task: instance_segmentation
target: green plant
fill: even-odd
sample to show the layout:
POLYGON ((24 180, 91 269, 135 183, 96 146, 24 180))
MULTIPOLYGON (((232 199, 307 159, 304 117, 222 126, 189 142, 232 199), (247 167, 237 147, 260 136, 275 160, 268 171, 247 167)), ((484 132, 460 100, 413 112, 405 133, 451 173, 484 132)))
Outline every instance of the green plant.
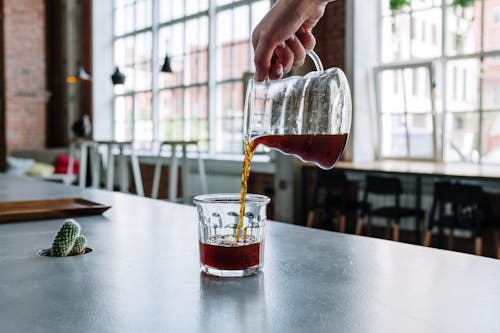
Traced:
POLYGON ((451 6, 456 7, 460 6, 463 7, 472 6, 474 4, 475 0, 453 0, 451 4, 451 6))
POLYGON ((85 250, 85 248, 87 241, 86 237, 82 235, 81 235, 76 238, 73 246, 71 250, 68 255, 72 256, 73 255, 77 255, 82 254, 85 250))
MULTIPOLYGON (((66 256, 72 252, 75 242, 80 235, 80 226, 75 220, 71 219, 64 220, 64 222, 55 237, 52 244, 51 252, 51 256, 56 256, 61 257, 66 256)), ((79 247, 81 244, 81 239, 78 243, 79 247)), ((75 249, 76 252, 79 249, 75 249)), ((85 236, 84 238, 86 243, 85 236)), ((85 244, 82 246, 85 247, 85 244)), ((82 251, 78 252, 81 253, 82 251)))
POLYGON ((389 4, 391 11, 396 11, 401 9, 406 6, 410 6, 411 2, 411 0, 389 0, 389 4))

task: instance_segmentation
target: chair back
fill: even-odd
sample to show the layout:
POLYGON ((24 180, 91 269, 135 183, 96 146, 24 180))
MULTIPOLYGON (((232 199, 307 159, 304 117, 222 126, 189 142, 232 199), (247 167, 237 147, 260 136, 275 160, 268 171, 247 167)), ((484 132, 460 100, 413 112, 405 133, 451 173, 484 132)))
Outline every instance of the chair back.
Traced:
POLYGON ((317 179, 317 187, 323 187, 335 191, 344 189, 348 182, 347 174, 343 171, 322 170, 318 168, 317 179))
POLYGON ((384 177, 369 175, 367 175, 366 180, 366 184, 365 193, 370 193, 380 195, 392 195, 399 196, 402 192, 402 184, 400 179, 396 177, 384 177))
POLYGON ((477 225, 481 222, 482 216, 481 208, 482 204, 483 192, 481 186, 461 184, 457 183, 453 184, 450 182, 436 182, 434 185, 434 196, 430 214, 429 215, 429 226, 433 225, 437 214, 438 215, 437 219, 440 220, 447 216, 451 216, 445 212, 446 205, 451 205, 451 210, 452 216, 455 222, 461 224, 462 226, 469 225, 477 225))
POLYGON ((450 196, 450 201, 454 204, 464 206, 475 206, 479 207, 481 205, 482 197, 483 192, 481 186, 475 185, 458 184, 454 184, 451 191, 450 196))

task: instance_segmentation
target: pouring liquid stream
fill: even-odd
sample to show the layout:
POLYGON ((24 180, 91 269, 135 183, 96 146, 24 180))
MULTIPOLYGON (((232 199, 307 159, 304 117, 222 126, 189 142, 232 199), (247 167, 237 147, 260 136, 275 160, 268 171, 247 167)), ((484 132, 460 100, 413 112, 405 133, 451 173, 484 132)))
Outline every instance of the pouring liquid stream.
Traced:
POLYGON ((348 135, 345 133, 340 134, 316 134, 294 135, 264 135, 249 141, 244 141, 244 149, 245 155, 242 172, 240 198, 240 207, 239 222, 236 229, 235 241, 239 242, 245 209, 245 204, 251 161, 255 151, 259 144, 263 144, 270 148, 273 148, 285 154, 295 156, 306 162, 312 162, 324 169, 331 169, 336 164, 342 153, 346 144, 348 135))

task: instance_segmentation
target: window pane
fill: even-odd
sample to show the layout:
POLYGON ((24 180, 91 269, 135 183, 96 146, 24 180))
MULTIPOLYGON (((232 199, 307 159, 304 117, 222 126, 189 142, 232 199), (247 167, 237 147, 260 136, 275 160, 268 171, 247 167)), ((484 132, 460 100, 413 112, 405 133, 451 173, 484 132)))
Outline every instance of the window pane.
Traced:
POLYGON ((135 84, 136 82, 135 89, 136 91, 145 90, 151 89, 151 82, 152 78, 151 76, 152 74, 151 63, 147 62, 148 63, 139 63, 135 65, 135 84))
POLYGON ((406 69, 404 70, 405 76, 406 95, 407 105, 407 112, 426 112, 428 113, 432 111, 431 97, 429 75, 429 71, 427 67, 416 67, 418 68, 406 69))
POLYGON ((148 31, 147 33, 139 34, 135 36, 135 79, 135 90, 144 90, 151 89, 152 72, 151 63, 152 34, 148 31))
POLYGON ((134 8, 133 3, 128 3, 121 6, 117 6, 115 10, 115 23, 114 32, 116 36, 122 35, 126 33, 130 32, 134 30, 134 8))
POLYGON ((226 10, 218 13, 216 19, 217 25, 216 38, 218 46, 223 45, 228 45, 232 40, 233 25, 232 18, 232 10, 226 10))
POLYGON ((251 14, 252 16, 252 31, 257 25, 260 21, 267 13, 269 11, 270 3, 269 1, 265 0, 261 1, 259 1, 252 4, 251 14))
POLYGON ((500 112, 488 112, 483 114, 482 151, 483 149, 482 163, 500 163, 500 112))
POLYGON ((479 59, 467 59, 465 60, 449 61, 447 67, 447 95, 446 106, 448 111, 468 111, 477 110, 479 106, 478 92, 479 76, 479 59))
POLYGON ((232 56, 233 60, 232 65, 232 77, 238 79, 243 78, 243 74, 248 71, 248 65, 249 59, 248 55, 249 55, 248 50, 250 46, 248 39, 237 43, 233 45, 232 50, 232 56))
POLYGON ((406 126, 406 121, 405 115, 382 115, 381 127, 381 140, 382 138, 381 154, 386 157, 407 157, 408 155, 407 147, 406 126))
MULTIPOLYGON (((436 57, 441 55, 442 45, 441 37, 442 35, 442 11, 439 9, 424 10, 415 12, 412 17, 412 29, 411 37, 412 58, 429 58, 436 57)), ((420 1, 415 1, 413 2, 417 3, 420 1)))
POLYGON ((136 25, 135 27, 137 30, 145 28, 152 25, 152 1, 150 0, 136 0, 135 11, 135 20, 136 25))
POLYGON ((435 7, 440 7, 441 5, 441 0, 418 0, 416 1, 411 1, 411 5, 413 10, 425 9, 435 7))
POLYGON ((114 50, 115 64, 119 66, 130 65, 134 63, 134 37, 128 37, 126 38, 121 38, 116 40, 114 46, 114 50))
POLYGON ((121 91, 119 92, 128 91, 133 91, 135 86, 135 72, 134 65, 129 65, 119 69, 121 70, 126 77, 125 83, 124 87, 121 87, 121 85, 115 85, 115 91, 121 91))
POLYGON ((500 110, 500 57, 494 57, 490 58, 485 58, 483 62, 483 109, 500 110))
POLYGON ((134 140, 142 142, 148 141, 152 141, 153 139, 152 102, 151 93, 139 93, 135 95, 135 103, 134 140))
POLYGON ((400 113, 405 111, 404 97, 403 80, 403 71, 399 70, 385 70, 379 74, 380 83, 381 107, 381 111, 384 113, 400 113))
POLYGON ((232 60, 233 58, 232 53, 232 49, 231 45, 224 45, 226 46, 221 46, 217 48, 217 80, 227 79, 232 77, 232 67, 233 69, 232 60))
POLYGON ((136 35, 135 44, 135 62, 138 63, 149 61, 151 60, 152 38, 152 34, 149 32, 145 33, 144 33, 136 35))
POLYGON ((216 5, 218 6, 230 3, 233 1, 231 0, 216 0, 216 5))
POLYGON ((185 10, 186 15, 191 15, 208 9, 208 0, 198 0, 194 1, 192 0, 188 0, 184 2, 186 7, 185 10))
MULTIPOLYGON (((408 12, 410 10, 410 6, 405 5, 399 8, 397 9, 399 10, 392 11, 390 8, 390 1, 382 0, 381 3, 381 7, 382 13, 384 16, 387 15, 392 15, 404 12, 408 12)), ((410 3, 412 2, 410 1, 409 1, 410 3)))
POLYGON ((185 139, 189 140, 196 139, 208 142, 208 100, 207 87, 194 87, 186 90, 186 102, 185 115, 188 124, 186 130, 185 139))
POLYGON ((479 162, 479 139, 478 135, 479 131, 479 117, 478 113, 448 113, 446 116, 446 132, 445 161, 475 162, 479 162))
POLYGON ((382 35, 382 58, 384 62, 410 59, 410 16, 406 14, 401 14, 393 16, 388 16, 383 18, 382 35))
POLYGON ((432 116, 429 114, 409 114, 408 117, 408 124, 410 155, 411 158, 432 158, 434 153, 433 142, 433 127, 432 116))
POLYGON ((249 37, 250 35, 248 18, 249 14, 248 6, 243 6, 232 10, 227 10, 218 14, 217 19, 217 80, 222 80, 232 78, 242 78, 244 72, 249 71, 249 37))
POLYGON ((473 53, 480 51, 480 45, 481 41, 480 37, 481 29, 481 1, 475 1, 474 6, 450 6, 447 11, 447 17, 448 21, 446 34, 447 42, 447 51, 449 55, 473 53))
POLYGON ((186 52, 185 84, 188 84, 200 82, 206 82, 208 78, 208 20, 206 16, 199 19, 188 21, 186 24, 186 52))
POLYGON ((132 140, 133 134, 133 100, 132 96, 123 96, 115 98, 115 139, 118 141, 125 141, 132 140))
POLYGON ((241 6, 235 8, 232 13, 233 17, 233 25, 234 29, 233 34, 233 40, 237 42, 244 40, 248 41, 250 36, 249 25, 249 7, 245 5, 241 6))
POLYGON ((170 63, 173 73, 159 73, 159 84, 160 88, 166 87, 177 86, 183 84, 184 78, 184 41, 183 37, 184 33, 184 24, 176 24, 160 29, 159 36, 159 60, 160 68, 163 64, 165 59, 165 55, 169 56, 170 63))
POLYGON ((241 153, 242 149, 243 113, 243 88, 241 82, 233 83, 223 84, 217 85, 217 126, 216 151, 222 153, 241 153))
POLYGON ((119 66, 123 66, 125 65, 127 60, 126 57, 126 48, 125 39, 117 39, 114 44, 114 59, 115 65, 119 66))
POLYGON ((180 55, 184 53, 184 27, 182 23, 161 28, 159 32, 159 56, 162 61, 164 58, 165 54, 174 55, 180 55))
POLYGON ((185 53, 190 53, 199 51, 207 48, 208 44, 208 21, 207 17, 203 17, 199 19, 190 20, 186 22, 186 30, 185 49, 185 53))
POLYGON ((159 116, 160 120, 159 129, 159 137, 160 141, 179 140, 183 140, 184 127, 183 112, 183 101, 184 95, 182 89, 176 89, 172 90, 165 90, 160 92, 159 97, 159 116))
POLYGON ((483 46, 485 51, 498 50, 500 49, 500 2, 497 0, 484 0, 484 37, 483 46))
MULTIPOLYGON (((184 8, 184 0, 161 0, 159 2, 160 12, 159 16, 160 22, 164 22, 179 18, 183 16, 184 8)), ((197 2, 198 0, 195 1, 191 0, 187 1, 188 2, 197 2)))

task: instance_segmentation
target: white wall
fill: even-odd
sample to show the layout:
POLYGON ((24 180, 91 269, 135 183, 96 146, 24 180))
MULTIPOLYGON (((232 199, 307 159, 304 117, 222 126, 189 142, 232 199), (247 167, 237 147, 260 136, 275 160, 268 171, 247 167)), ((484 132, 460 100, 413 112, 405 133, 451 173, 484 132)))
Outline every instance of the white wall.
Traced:
POLYGON ((110 78, 114 70, 113 63, 113 51, 112 47, 113 33, 113 1, 93 1, 93 27, 92 31, 93 45, 92 55, 93 59, 92 81, 93 99, 93 137, 97 140, 106 140, 113 139, 113 97, 113 86, 110 78))
POLYGON ((378 1, 356 0, 346 2, 347 7, 346 32, 346 69, 350 80, 353 100, 353 119, 351 131, 352 157, 353 161, 372 161, 375 157, 375 146, 377 142, 377 135, 376 131, 377 121, 374 90, 373 69, 378 63, 378 1))

